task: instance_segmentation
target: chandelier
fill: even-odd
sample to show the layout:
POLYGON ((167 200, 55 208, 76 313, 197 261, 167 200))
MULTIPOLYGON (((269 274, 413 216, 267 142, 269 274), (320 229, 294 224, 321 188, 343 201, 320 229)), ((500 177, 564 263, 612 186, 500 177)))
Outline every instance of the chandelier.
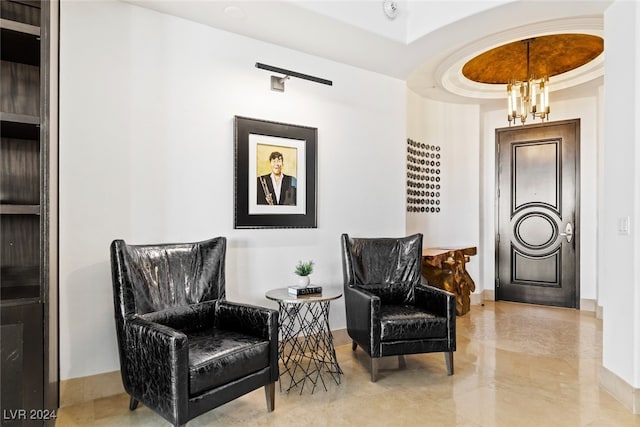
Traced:
POLYGON ((549 99, 549 80, 547 76, 538 78, 530 73, 530 45, 535 40, 534 38, 521 41, 526 45, 526 52, 527 68, 526 81, 518 81, 513 78, 507 86, 508 112, 508 117, 509 125, 515 124, 518 118, 523 125, 526 121, 530 114, 534 119, 540 117, 542 121, 548 118, 550 112, 549 99))

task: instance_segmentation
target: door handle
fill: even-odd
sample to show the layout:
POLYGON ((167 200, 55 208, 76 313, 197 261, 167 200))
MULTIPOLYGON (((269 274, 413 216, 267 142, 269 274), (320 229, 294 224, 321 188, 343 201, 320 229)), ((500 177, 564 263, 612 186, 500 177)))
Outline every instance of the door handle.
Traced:
POLYGON ((560 236, 565 236, 567 240, 568 244, 569 243, 572 241, 573 235, 573 228, 571 223, 570 222, 566 224, 565 231, 564 233, 560 233, 560 236))

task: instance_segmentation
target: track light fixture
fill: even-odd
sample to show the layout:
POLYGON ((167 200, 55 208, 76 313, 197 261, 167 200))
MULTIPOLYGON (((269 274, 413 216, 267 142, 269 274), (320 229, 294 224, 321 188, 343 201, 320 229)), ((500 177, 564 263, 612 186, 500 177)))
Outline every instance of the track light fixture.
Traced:
POLYGON ((332 86, 332 81, 317 77, 301 73, 294 71, 259 63, 255 63, 256 68, 274 72, 285 75, 283 77, 275 76, 271 76, 271 90, 284 92, 284 82, 291 77, 294 77, 303 79, 326 85, 332 86))

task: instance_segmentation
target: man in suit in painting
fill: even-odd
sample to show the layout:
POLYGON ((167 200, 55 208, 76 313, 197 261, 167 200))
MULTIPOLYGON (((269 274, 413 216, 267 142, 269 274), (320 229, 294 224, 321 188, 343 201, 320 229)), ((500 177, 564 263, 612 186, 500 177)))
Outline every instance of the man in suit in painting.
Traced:
POLYGON ((271 170, 270 174, 259 176, 257 182, 257 205, 296 205, 296 199, 297 181, 295 177, 286 175, 282 172, 284 159, 280 152, 275 151, 270 154, 269 159, 271 170))

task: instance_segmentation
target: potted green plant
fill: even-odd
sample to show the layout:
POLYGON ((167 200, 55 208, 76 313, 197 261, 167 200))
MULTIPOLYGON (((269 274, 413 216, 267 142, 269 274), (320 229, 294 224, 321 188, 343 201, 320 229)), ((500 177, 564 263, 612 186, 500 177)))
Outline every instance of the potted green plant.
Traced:
POLYGON ((309 275, 313 272, 313 268, 314 262, 310 260, 311 261, 299 261, 295 268, 295 274, 299 276, 298 283, 299 286, 307 287, 310 283, 310 279, 309 275))

